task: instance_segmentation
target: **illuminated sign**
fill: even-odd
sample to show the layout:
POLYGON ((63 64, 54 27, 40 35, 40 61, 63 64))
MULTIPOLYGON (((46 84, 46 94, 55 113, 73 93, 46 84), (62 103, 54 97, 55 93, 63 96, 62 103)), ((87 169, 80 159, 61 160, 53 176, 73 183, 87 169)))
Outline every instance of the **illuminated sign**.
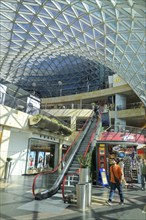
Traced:
POLYGON ((142 134, 134 134, 124 133, 124 134, 121 132, 103 132, 98 141, 100 140, 105 141, 120 141, 127 142, 125 141, 136 143, 142 143, 142 144, 146 143, 146 137, 142 134))

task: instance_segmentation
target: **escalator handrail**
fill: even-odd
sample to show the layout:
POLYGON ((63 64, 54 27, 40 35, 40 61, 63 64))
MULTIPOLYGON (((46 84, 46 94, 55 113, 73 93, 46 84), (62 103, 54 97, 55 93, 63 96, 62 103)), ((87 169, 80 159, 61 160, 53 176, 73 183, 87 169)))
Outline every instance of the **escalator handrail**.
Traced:
MULTIPOLYGON (((90 146, 93 140, 96 133, 96 130, 99 123, 99 117, 96 123, 95 127, 92 134, 87 146, 86 150, 84 154, 84 157, 86 157, 86 155, 89 151, 90 146)), ((68 174, 64 176, 62 186, 62 195, 63 201, 65 198, 64 192, 65 184, 66 180, 68 176, 78 175, 77 174, 79 175, 80 169, 79 167, 76 171, 77 172, 71 173, 73 174, 68 174)))
POLYGON ((32 188, 32 192, 34 196, 36 195, 35 192, 36 179, 40 176, 43 175, 55 173, 57 171, 61 164, 64 160, 71 149, 74 145, 77 140, 80 137, 81 133, 86 126, 89 121, 89 119, 93 116, 93 112, 92 112, 85 122, 83 126, 76 136, 74 140, 63 157, 59 162, 55 168, 53 170, 40 173, 36 175, 33 181, 32 188))
POLYGON ((87 146, 86 150, 84 154, 84 157, 86 157, 86 156, 89 151, 90 146, 94 138, 98 124, 99 124, 99 117, 97 121, 94 129, 89 142, 87 146))
MULTIPOLYGON (((74 150, 70 156, 70 157, 66 165, 58 177, 53 185, 50 189, 49 191, 48 189, 48 193, 52 191, 53 192, 58 188, 60 184, 63 180, 64 176, 66 173, 74 157, 74 156, 76 153, 79 147, 81 142, 88 130, 90 125, 91 125, 91 120, 90 120, 86 127, 84 131, 85 132, 83 137, 81 138, 80 139, 76 145, 75 144, 75 148, 74 150)), ((42 194, 44 193, 42 192, 41 192, 42 194)))

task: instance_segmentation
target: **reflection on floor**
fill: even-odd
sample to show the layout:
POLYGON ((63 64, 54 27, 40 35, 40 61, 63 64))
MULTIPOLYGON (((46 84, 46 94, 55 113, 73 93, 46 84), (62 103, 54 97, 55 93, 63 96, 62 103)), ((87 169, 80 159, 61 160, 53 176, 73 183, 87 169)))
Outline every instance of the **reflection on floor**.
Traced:
POLYGON ((117 193, 115 195, 113 205, 109 206, 105 203, 108 198, 109 190, 107 187, 92 187, 92 205, 84 211, 78 209, 76 204, 72 204, 64 203, 61 196, 59 192, 52 197, 45 200, 40 201, 34 200, 31 190, 33 178, 33 176, 18 176, 16 177, 10 177, 8 181, 1 180, 0 183, 0 219, 3 220, 48 220, 46 219, 53 220, 72 220, 134 220, 146 220, 146 191, 141 191, 139 184, 134 184, 132 188, 124 189, 125 203, 124 207, 119 205, 119 197, 117 193))

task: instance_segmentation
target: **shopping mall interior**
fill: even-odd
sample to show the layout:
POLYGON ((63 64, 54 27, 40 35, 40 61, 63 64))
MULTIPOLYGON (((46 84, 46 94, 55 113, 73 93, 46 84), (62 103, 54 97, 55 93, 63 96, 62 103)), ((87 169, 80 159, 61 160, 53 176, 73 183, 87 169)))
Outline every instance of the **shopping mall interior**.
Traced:
POLYGON ((0 142, 1 146, 0 163, 0 191, 1 195, 0 204, 0 214, 1 220, 43 220, 47 219, 54 220, 62 219, 67 220, 146 220, 146 192, 141 182, 140 162, 146 159, 146 50, 146 0, 140 0, 29 0, 2 0, 0 4, 1 20, 0 43, 1 48, 0 53, 1 58, 0 67, 1 72, 0 79, 0 142), (124 200, 124 206, 119 205, 118 191, 116 190, 113 205, 109 207, 107 203, 110 189, 110 171, 111 161, 118 158, 124 162, 123 174, 125 179, 123 186, 124 200))

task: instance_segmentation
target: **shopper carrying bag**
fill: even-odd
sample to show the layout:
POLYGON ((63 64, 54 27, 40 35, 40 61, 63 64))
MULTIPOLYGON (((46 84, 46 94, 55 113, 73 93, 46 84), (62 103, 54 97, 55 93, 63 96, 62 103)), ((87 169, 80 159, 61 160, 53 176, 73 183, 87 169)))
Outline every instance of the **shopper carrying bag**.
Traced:
POLYGON ((117 163, 116 159, 114 159, 116 158, 112 159, 111 164, 112 164, 110 168, 110 189, 109 198, 107 202, 108 205, 112 205, 112 202, 116 188, 118 190, 120 199, 120 203, 118 204, 123 205, 124 203, 124 198, 122 184, 122 171, 120 167, 117 163))

